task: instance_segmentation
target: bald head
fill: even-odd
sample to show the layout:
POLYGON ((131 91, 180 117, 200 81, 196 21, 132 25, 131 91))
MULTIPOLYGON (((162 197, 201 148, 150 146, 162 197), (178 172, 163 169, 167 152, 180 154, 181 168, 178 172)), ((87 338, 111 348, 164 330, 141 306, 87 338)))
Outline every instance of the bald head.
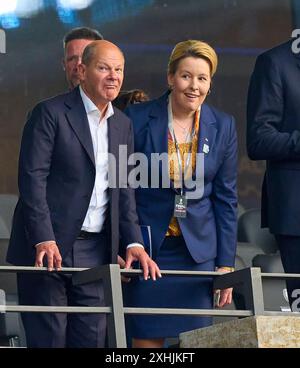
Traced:
POLYGON ((123 53, 118 46, 106 40, 98 40, 91 42, 89 45, 88 44, 84 50, 82 57, 82 63, 86 65, 89 65, 94 58, 95 60, 96 54, 110 52, 115 52, 115 53, 120 55, 124 62, 124 57, 123 53))
POLYGON ((80 76, 80 84, 84 91, 87 95, 101 111, 106 108, 108 103, 116 98, 120 90, 123 81, 124 73, 124 56, 121 50, 117 46, 110 42, 105 40, 91 42, 85 49, 82 58, 82 62, 79 66, 80 76))

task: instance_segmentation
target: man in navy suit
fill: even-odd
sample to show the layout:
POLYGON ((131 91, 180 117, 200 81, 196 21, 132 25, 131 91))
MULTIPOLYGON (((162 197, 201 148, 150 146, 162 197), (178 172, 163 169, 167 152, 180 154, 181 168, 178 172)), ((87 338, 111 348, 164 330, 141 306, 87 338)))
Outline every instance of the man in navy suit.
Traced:
MULTIPOLYGON (((300 202, 299 198, 300 176, 300 111, 299 107, 300 95, 300 54, 295 52, 293 41, 291 40, 260 55, 257 59, 254 71, 249 85, 247 116, 248 123, 247 134, 247 146, 249 157, 254 160, 267 160, 262 193, 262 227, 269 227, 271 233, 275 234, 285 272, 300 273, 300 202)), ((300 293, 300 280, 292 280, 287 282, 290 304, 300 293)))
MULTIPOLYGON (((118 188, 119 156, 119 145, 127 145, 128 155, 133 151, 133 136, 129 119, 117 109, 112 107, 111 102, 118 94, 123 81, 124 57, 120 49, 110 42, 102 40, 93 42, 86 47, 80 66, 80 86, 68 93, 40 102, 33 110, 24 128, 19 161, 19 182, 20 198, 15 211, 12 232, 7 257, 8 261, 16 265, 34 265, 40 267, 46 264, 49 271, 66 267, 94 267, 109 263, 116 263, 120 237, 126 247, 126 264, 129 268, 133 260, 140 261, 147 280, 149 273, 154 280, 160 271, 145 251, 136 213, 134 194, 132 188, 118 188), (116 187, 109 185, 109 175, 112 168, 109 154, 114 156, 116 163, 116 187)), ((86 314, 22 313, 28 347, 104 347, 106 320, 104 315, 86 314)), ((89 306, 104 306, 103 285, 98 282, 80 286, 73 286, 70 276, 57 272, 36 274, 18 274, 19 303, 24 305, 89 306)))

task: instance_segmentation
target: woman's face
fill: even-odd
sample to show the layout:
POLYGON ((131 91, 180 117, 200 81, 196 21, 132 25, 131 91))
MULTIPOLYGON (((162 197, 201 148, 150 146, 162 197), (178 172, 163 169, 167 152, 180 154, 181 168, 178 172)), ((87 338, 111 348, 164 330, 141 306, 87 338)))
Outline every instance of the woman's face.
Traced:
POLYGON ((196 111, 204 101, 210 88, 211 81, 210 72, 210 65, 205 59, 194 57, 187 57, 179 61, 175 74, 168 74, 168 82, 172 89, 172 103, 175 108, 187 113, 196 111))

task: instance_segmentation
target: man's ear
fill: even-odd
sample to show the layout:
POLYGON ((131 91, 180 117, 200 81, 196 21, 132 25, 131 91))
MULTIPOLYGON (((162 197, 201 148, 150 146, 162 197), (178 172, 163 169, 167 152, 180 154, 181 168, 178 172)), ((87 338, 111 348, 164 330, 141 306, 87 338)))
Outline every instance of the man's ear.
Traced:
POLYGON ((65 60, 66 59, 62 58, 61 63, 62 63, 62 67, 64 71, 66 70, 65 65, 65 60))
POLYGON ((86 68, 85 64, 80 63, 78 66, 79 76, 80 76, 80 80, 84 80, 86 68))

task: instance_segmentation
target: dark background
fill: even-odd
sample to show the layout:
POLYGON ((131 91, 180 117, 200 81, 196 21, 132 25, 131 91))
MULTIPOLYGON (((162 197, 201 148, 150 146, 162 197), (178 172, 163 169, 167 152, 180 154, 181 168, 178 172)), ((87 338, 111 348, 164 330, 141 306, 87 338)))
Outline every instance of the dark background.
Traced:
POLYGON ((231 114, 236 118, 239 141, 239 203, 246 208, 260 206, 260 189, 265 162, 252 162, 247 159, 245 146, 246 110, 246 100, 248 83, 257 55, 266 49, 274 46, 290 38, 293 29, 297 28, 299 1, 283 0, 138 0, 82 0, 82 3, 91 3, 87 8, 79 10, 66 9, 60 5, 67 0, 19 0, 23 6, 40 3, 41 7, 35 14, 26 17, 17 10, 8 14, 2 14, 0 5, 0 27, 6 31, 6 54, 0 54, 0 193, 17 193, 17 167, 20 139, 27 112, 40 100, 62 92, 67 89, 61 62, 63 53, 62 38, 67 31, 76 26, 89 26, 97 29, 109 40, 119 45, 125 54, 126 60, 124 89, 142 88, 154 98, 163 93, 166 87, 166 71, 169 54, 176 43, 188 39, 201 39, 215 47, 219 56, 219 67, 213 82, 212 93, 206 101, 231 114))

